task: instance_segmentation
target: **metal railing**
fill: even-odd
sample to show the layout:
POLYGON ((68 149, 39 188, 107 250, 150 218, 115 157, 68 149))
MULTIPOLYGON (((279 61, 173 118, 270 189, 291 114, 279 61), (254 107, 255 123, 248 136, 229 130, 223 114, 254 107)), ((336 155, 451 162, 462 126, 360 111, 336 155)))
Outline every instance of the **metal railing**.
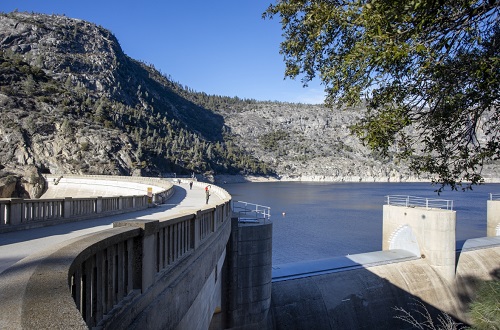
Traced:
POLYGON ((232 208, 234 213, 238 213, 238 217, 240 220, 240 222, 249 222, 254 221, 256 222, 262 219, 264 220, 269 220, 271 216, 270 212, 271 208, 267 206, 251 203, 243 201, 235 201, 232 208))
POLYGON ((420 207, 428 209, 436 208, 439 209, 453 210, 453 200, 438 199, 404 195, 390 195, 386 196, 387 200, 387 205, 401 206, 410 207, 420 207))
POLYGON ((500 200, 500 193, 490 193, 490 200, 500 200))

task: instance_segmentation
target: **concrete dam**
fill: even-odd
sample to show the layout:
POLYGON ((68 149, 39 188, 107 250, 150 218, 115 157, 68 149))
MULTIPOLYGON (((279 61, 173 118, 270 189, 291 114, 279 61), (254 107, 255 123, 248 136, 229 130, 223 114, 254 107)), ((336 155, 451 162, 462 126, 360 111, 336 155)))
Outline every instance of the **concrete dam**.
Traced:
MULTIPOLYGON (((208 184, 198 182, 190 189, 187 180, 136 181, 137 186, 116 177, 82 177, 62 179, 57 189, 71 188, 70 183, 81 189, 85 182, 100 194, 110 186, 115 193, 111 196, 90 198, 55 198, 32 200, 6 199, 0 201, 0 245, 5 235, 14 236, 40 229, 57 228, 72 223, 84 223, 95 218, 111 219, 109 228, 51 244, 9 265, 0 276, 0 328, 5 329, 250 329, 402 329, 411 327, 395 317, 399 307, 409 311, 422 305, 433 315, 447 313, 458 322, 470 324, 471 320, 467 312, 480 281, 500 280, 500 201, 493 197, 488 201, 487 232, 484 238, 468 240, 458 249, 455 242, 456 213, 447 205, 435 205, 432 201, 395 197, 384 206, 382 251, 286 265, 272 266, 272 222, 265 218, 243 216, 233 211, 231 196, 220 187, 210 186, 213 197, 205 205, 204 192, 208 184), (127 190, 133 193, 155 186, 142 196, 115 196, 127 190)), ((3 244, 7 251, 14 249, 14 245, 3 244)))

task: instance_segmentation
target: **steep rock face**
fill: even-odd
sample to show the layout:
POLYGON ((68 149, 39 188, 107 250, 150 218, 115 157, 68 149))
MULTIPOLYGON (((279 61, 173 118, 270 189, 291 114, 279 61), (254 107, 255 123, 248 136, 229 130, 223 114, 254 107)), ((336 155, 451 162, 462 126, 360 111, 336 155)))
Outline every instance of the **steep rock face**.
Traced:
POLYGON ((128 136, 121 131, 112 127, 105 128, 99 123, 90 119, 89 113, 74 111, 84 110, 79 102, 87 100, 90 109, 96 104, 92 97, 111 97, 110 92, 117 83, 115 76, 117 63, 125 58, 116 40, 109 32, 90 23, 59 16, 32 15, 20 13, 10 15, 0 16, 0 44, 4 54, 3 69, 4 79, 0 93, 0 105, 2 109, 2 117, 0 127, 0 162, 9 167, 17 166, 35 165, 52 173, 88 173, 125 174, 130 173, 133 161, 138 161, 130 150, 131 144, 128 136))
POLYGON ((117 40, 106 30, 88 22, 55 15, 48 17, 44 15, 17 13, 10 16, 3 16, 0 22, 2 34, 1 46, 15 53, 25 55, 23 59, 31 65, 39 67, 52 73, 57 80, 63 78, 69 81, 77 81, 86 88, 99 91, 106 91, 116 84, 115 70, 120 60, 124 59, 123 53, 119 47, 117 40))
POLYGON ((15 175, 2 174, 6 176, 0 178, 0 198, 8 198, 13 197, 16 190, 18 179, 15 175))
POLYGON ((13 197, 26 198, 39 198, 44 192, 46 187, 45 184, 45 180, 39 169, 34 166, 27 166, 23 167, 17 167, 14 169, 0 168, 0 198, 9 198, 13 197))
POLYGON ((181 90, 180 85, 172 82, 152 67, 131 59, 124 54, 115 38, 109 31, 90 23, 61 16, 18 13, 0 14, 0 111, 0 161, 9 166, 35 165, 44 171, 55 173, 132 174, 159 175, 164 172, 178 172, 250 171, 250 167, 256 169, 263 168, 259 161, 245 156, 245 152, 234 147, 229 148, 225 139, 223 117, 181 96, 176 90, 181 90))
POLYGON ((349 127, 363 116, 363 109, 332 110, 319 105, 310 105, 279 103, 264 103, 249 105, 239 112, 228 112, 224 114, 226 124, 231 130, 232 134, 236 136, 235 141, 258 158, 271 164, 282 179, 291 180, 318 181, 385 181, 396 182, 430 180, 426 176, 418 177, 411 173, 407 166, 380 159, 371 151, 360 143, 359 139, 352 135, 349 127))
MULTIPOLYGON (((174 172, 183 174, 202 173, 209 177, 215 174, 270 175, 286 180, 371 181, 408 181, 429 180, 427 176, 417 177, 403 164, 381 158, 361 144, 348 128, 363 116, 364 109, 331 110, 321 106, 258 101, 209 95, 192 90, 172 81, 149 65, 135 61, 124 54, 114 36, 103 28, 91 23, 62 16, 19 13, 0 14, 0 164, 11 172, 33 165, 44 173, 155 175, 174 172)), ((500 177, 498 163, 492 163, 485 166, 484 176, 500 177)))

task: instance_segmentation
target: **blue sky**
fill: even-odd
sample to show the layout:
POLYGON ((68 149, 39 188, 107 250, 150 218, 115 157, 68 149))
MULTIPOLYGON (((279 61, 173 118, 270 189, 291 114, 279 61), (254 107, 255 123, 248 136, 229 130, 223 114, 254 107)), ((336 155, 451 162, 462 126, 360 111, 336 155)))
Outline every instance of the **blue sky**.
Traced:
POLYGON ((64 0, 0 0, 0 11, 9 12, 14 10, 52 14, 63 14, 69 17, 82 19, 98 24, 111 31, 118 39, 125 53, 131 57, 152 64, 163 73, 170 75, 172 79, 197 91, 226 96, 286 102, 319 103, 323 101, 323 86, 316 82, 309 83, 309 87, 304 88, 299 78, 295 80, 284 79, 284 59, 279 53, 282 32, 278 16, 272 20, 262 18, 262 14, 274 0, 217 0, 213 1, 199 0, 166 1, 150 0, 137 1, 95 0, 78 1, 64 0))

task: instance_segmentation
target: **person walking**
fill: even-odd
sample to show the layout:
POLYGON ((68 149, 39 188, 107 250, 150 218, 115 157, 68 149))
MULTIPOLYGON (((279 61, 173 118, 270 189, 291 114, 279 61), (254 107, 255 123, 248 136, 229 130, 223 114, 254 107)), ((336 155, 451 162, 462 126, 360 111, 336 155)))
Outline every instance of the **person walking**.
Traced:
POLYGON ((193 183, 192 179, 189 183, 190 190, 192 190, 193 183))
POLYGON ((207 205, 209 200, 210 194, 210 190, 209 192, 210 186, 209 184, 208 187, 207 185, 205 189, 206 197, 206 203, 207 205))

